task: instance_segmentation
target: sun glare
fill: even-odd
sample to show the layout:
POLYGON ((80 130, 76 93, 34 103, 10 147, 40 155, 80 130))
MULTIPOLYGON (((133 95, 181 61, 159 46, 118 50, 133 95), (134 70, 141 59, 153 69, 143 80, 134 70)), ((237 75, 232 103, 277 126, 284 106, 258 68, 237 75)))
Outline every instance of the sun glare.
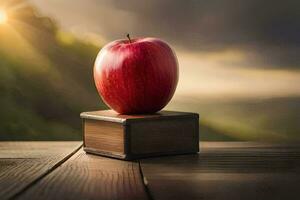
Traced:
POLYGON ((0 24, 5 24, 7 20, 7 15, 5 11, 0 9, 0 24))

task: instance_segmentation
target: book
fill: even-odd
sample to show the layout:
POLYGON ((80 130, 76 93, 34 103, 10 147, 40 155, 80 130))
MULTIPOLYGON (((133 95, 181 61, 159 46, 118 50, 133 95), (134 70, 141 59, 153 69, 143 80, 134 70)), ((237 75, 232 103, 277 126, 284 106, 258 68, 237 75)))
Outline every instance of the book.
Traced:
POLYGON ((199 152, 199 115, 196 113, 178 112, 170 111, 161 111, 155 114, 143 115, 121 115, 111 110, 104 110, 102 111, 98 111, 84 112, 80 115, 83 121, 83 149, 88 153, 128 160, 153 156, 168 155, 195 153, 199 152))

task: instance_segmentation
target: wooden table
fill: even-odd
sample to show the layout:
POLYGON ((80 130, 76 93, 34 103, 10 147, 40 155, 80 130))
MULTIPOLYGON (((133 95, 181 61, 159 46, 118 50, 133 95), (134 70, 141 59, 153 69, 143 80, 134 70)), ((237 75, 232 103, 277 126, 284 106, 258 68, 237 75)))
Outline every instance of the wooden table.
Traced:
POLYGON ((300 185, 300 147, 296 145, 281 145, 241 142, 204 142, 200 144, 201 153, 197 155, 188 155, 152 158, 131 162, 90 155, 82 151, 82 142, 0 142, 0 199, 71 199, 139 199, 217 199, 299 199, 300 185))

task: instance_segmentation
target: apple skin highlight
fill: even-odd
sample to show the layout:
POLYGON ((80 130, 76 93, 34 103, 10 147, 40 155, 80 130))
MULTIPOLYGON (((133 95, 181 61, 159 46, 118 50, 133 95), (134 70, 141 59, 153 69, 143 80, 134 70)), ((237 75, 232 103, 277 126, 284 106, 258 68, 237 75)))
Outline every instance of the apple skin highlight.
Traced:
POLYGON ((100 95, 106 104, 112 109, 121 114, 141 114, 154 113, 165 107, 172 97, 176 89, 178 81, 178 63, 176 55, 169 45, 161 40, 154 38, 141 38, 139 39, 130 39, 113 41, 102 48, 97 57, 94 67, 94 78, 96 87, 100 95))

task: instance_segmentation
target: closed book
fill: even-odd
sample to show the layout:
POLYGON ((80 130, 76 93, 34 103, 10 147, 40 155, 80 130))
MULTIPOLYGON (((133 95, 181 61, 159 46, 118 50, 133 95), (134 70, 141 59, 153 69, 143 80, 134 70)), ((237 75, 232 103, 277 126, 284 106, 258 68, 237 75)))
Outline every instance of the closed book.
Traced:
POLYGON ((83 133, 84 149, 86 152, 105 156, 128 160, 153 156, 196 153, 199 152, 199 115, 194 113, 167 111, 162 111, 154 114, 144 115, 121 115, 111 110, 105 110, 99 111, 84 112, 80 115, 83 121, 83 133))

